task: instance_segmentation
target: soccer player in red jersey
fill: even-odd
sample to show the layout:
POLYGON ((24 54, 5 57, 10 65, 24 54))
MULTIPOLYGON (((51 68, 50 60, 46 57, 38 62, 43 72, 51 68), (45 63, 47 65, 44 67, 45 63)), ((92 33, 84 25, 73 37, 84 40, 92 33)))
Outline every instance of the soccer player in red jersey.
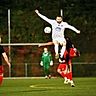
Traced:
POLYGON ((76 48, 75 49, 72 43, 69 38, 66 38, 67 42, 67 47, 66 45, 67 48, 65 49, 67 49, 64 54, 63 58, 60 58, 59 61, 60 63, 57 69, 57 72, 65 79, 64 84, 66 84, 70 83, 73 88, 75 85, 72 79, 72 58, 79 56, 80 56, 80 54, 76 48))
MULTIPOLYGON (((64 84, 66 84, 70 83, 73 88, 75 85, 73 82, 72 77, 72 58, 80 56, 80 54, 78 50, 76 49, 71 41, 67 36, 66 38, 66 42, 67 42, 66 46, 66 50, 63 56, 63 58, 59 58, 59 64, 57 70, 58 73, 65 79, 64 84)), ((49 45, 53 45, 53 42, 46 42, 48 43, 40 44, 39 47, 49 45)))
MULTIPOLYGON (((11 67, 11 65, 9 61, 8 62, 8 58, 5 52, 3 47, 0 45, 0 86, 2 84, 3 78, 3 72, 4 74, 3 70, 4 72, 2 62, 2 55, 4 59, 5 60, 9 67, 11 67)), ((0 38, 0 43, 1 41, 1 36, 0 38)))

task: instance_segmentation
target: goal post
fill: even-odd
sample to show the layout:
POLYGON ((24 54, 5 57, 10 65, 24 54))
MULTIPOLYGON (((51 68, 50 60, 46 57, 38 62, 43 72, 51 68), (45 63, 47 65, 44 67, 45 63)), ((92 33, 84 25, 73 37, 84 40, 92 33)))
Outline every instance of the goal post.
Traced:
POLYGON ((37 45, 37 46, 41 44, 45 44, 44 45, 47 43, 1 43, 0 45, 5 46, 22 46, 33 45, 37 45))
MULTIPOLYGON (((11 62, 11 52, 10 39, 10 9, 8 9, 8 42, 9 46, 8 44, 9 52, 9 62, 11 62)), ((11 69, 9 67, 9 77, 11 77, 11 69)))

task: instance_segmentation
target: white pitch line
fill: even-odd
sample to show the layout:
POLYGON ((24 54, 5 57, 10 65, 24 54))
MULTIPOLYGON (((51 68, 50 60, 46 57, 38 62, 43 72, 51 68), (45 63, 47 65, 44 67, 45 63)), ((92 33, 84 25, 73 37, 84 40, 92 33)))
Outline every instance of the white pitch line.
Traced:
POLYGON ((28 86, 35 89, 40 89, 38 88, 43 89, 57 89, 55 90, 60 89, 64 89, 64 87, 59 87, 53 86, 53 84, 51 84, 51 86, 48 87, 47 85, 48 85, 50 84, 37 84, 38 85, 34 85, 28 86), (47 86, 43 86, 45 85, 46 85, 47 86))
POLYGON ((52 87, 48 86, 50 87, 43 86, 39 86, 31 85, 30 88, 39 89, 54 89, 59 90, 60 89, 61 90, 65 88, 63 87, 57 87, 53 86, 55 87, 52 87))

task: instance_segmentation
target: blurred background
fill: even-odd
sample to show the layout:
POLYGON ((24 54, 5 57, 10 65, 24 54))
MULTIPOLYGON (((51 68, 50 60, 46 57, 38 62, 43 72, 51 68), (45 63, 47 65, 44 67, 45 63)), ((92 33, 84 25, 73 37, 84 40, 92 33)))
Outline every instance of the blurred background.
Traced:
MULTIPOLYGON (((0 0, 0 34, 2 37, 2 43, 9 43, 8 24, 8 9, 10 9, 10 43, 44 43, 50 41, 51 41, 51 34, 46 34, 42 31, 46 26, 50 26, 49 24, 37 16, 35 12, 35 9, 39 9, 40 13, 46 16, 51 19, 55 19, 55 17, 59 14, 60 14, 62 8, 63 12, 63 20, 74 26, 81 31, 81 34, 79 35, 72 31, 73 30, 66 29, 65 34, 66 36, 70 37, 76 48, 80 51, 81 55, 79 58, 77 58, 73 59, 73 68, 74 76, 96 76, 96 42, 96 21, 95 23, 96 17, 96 0, 0 0)), ((40 63, 41 55, 43 51, 43 47, 38 48, 38 46, 34 45, 27 45, 21 46, 10 46, 10 55, 9 53, 9 46, 4 46, 4 48, 7 53, 10 57, 10 61, 12 65, 11 71, 7 69, 4 61, 5 73, 5 77, 11 76, 13 77, 22 76, 43 76, 43 72, 42 69, 39 64, 40 63)), ((54 66, 50 69, 52 73, 53 77, 58 75, 56 71, 57 65, 58 67, 58 62, 54 57, 54 51, 53 46, 48 46, 48 48, 51 52, 53 56, 54 66)))

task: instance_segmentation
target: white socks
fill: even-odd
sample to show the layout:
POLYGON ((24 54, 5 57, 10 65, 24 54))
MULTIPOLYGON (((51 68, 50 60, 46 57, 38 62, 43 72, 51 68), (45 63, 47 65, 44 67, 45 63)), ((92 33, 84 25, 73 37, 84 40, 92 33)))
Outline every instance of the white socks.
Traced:
POLYGON ((66 46, 62 46, 61 52, 60 55, 61 59, 63 57, 66 49, 66 46))
POLYGON ((58 44, 55 44, 55 53, 57 56, 58 52, 58 44))

